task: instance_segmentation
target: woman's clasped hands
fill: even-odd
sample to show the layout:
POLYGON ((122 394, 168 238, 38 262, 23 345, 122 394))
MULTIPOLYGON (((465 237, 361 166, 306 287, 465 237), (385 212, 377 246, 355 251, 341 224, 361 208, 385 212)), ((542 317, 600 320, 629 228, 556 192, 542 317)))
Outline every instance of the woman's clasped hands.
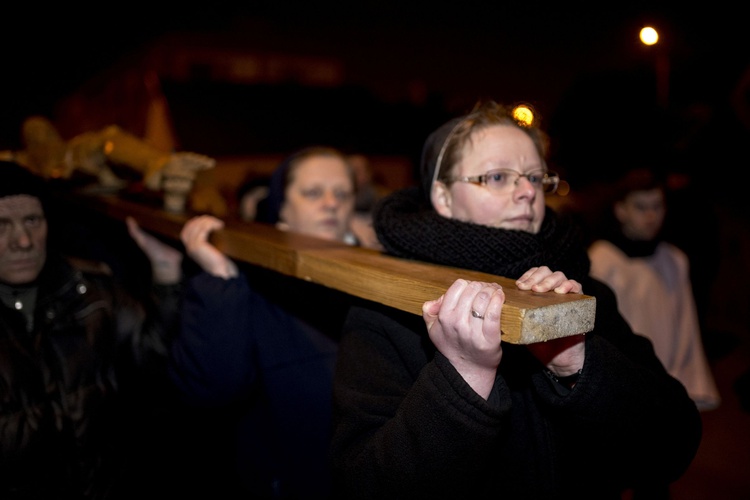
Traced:
MULTIPOLYGON (((486 399, 494 384, 498 367, 502 358, 501 325, 502 308, 505 301, 505 294, 500 284, 457 279, 440 298, 423 304, 423 316, 431 340, 436 347, 450 362, 475 392, 486 399)), ((573 367, 564 365, 573 365, 577 371, 583 363, 583 350, 582 336, 571 339, 547 342, 544 346, 529 346, 532 353, 554 373, 565 375, 573 367)), ((540 292, 554 291, 558 293, 582 293, 582 287, 577 281, 569 279, 561 272, 554 272, 545 266, 531 268, 515 282, 519 289, 540 292)))

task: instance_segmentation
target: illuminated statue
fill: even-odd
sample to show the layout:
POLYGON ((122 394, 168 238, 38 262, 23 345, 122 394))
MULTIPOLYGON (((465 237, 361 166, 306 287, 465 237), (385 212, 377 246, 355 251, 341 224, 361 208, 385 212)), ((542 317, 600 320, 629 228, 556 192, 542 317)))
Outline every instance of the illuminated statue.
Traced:
POLYGON ((187 152, 166 152, 158 149, 115 125, 97 131, 82 133, 67 141, 63 140, 54 126, 47 118, 33 115, 25 120, 22 127, 22 139, 26 150, 14 154, 14 159, 45 178, 70 179, 76 171, 97 178, 99 185, 106 188, 123 188, 128 182, 118 177, 113 170, 113 166, 125 167, 141 175, 146 188, 156 191, 163 190, 165 197, 165 209, 177 212, 182 211, 198 172, 215 167, 216 160, 203 155, 187 152))

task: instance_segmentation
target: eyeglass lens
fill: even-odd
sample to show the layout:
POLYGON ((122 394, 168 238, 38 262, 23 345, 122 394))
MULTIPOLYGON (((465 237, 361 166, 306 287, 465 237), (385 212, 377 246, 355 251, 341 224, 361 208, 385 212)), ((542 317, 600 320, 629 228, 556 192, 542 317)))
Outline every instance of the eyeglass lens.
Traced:
POLYGON ((499 170, 486 173, 486 185, 492 189, 503 190, 515 186, 521 177, 525 177, 535 188, 544 189, 545 187, 545 175, 543 171, 536 171, 525 174, 521 174, 515 171, 509 170, 499 170))

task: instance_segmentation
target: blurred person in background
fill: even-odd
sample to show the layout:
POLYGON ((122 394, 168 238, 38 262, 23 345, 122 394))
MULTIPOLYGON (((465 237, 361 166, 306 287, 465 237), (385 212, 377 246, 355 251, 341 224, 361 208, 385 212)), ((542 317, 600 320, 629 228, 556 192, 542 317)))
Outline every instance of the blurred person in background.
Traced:
POLYGON ((256 221, 259 202, 268 195, 269 189, 270 178, 253 174, 243 181, 236 193, 237 211, 240 219, 247 222, 251 222, 256 221))
POLYGON ((616 294, 620 311, 633 329, 651 340, 657 355, 671 375, 681 381, 700 410, 714 410, 720 403, 720 396, 704 351, 697 311, 690 278, 690 262, 684 251, 662 238, 667 208, 665 185, 656 168, 645 168, 630 169, 619 179, 611 205, 611 222, 589 248, 592 276, 608 284, 616 294))
POLYGON ((375 182, 372 168, 369 158, 363 154, 351 154, 346 157, 355 172, 356 190, 357 194, 355 204, 355 209, 351 223, 352 231, 356 236, 361 246, 382 251, 382 247, 378 241, 372 226, 372 212, 375 206, 384 194, 384 189, 375 182))
POLYGON ((113 278, 107 265, 66 256, 59 249, 59 238, 68 236, 56 233, 67 223, 57 218, 67 212, 54 204, 47 182, 17 163, 0 161, 0 377, 0 498, 9 499, 127 498, 125 491, 137 491, 160 474, 144 476, 141 466, 155 450, 146 438, 168 389, 166 371, 167 347, 177 325, 182 254, 143 232, 132 218, 127 227, 153 265, 153 286, 148 303, 134 298, 113 278))
MULTIPOLYGON (((350 297, 324 287, 233 261, 209 242, 210 233, 224 228, 224 221, 205 214, 191 219, 182 228, 181 237, 187 254, 199 269, 186 281, 181 332, 172 347, 172 376, 188 404, 210 409, 228 417, 220 417, 226 447, 221 452, 233 459, 228 479, 237 497, 311 499, 328 497, 330 480, 326 460, 331 424, 331 388, 338 338, 350 297)), ((313 147, 296 152, 279 165, 268 184, 268 194, 258 208, 256 221, 275 225, 279 229, 342 244, 356 244, 349 227, 356 197, 353 172, 339 151, 325 147, 313 147)))

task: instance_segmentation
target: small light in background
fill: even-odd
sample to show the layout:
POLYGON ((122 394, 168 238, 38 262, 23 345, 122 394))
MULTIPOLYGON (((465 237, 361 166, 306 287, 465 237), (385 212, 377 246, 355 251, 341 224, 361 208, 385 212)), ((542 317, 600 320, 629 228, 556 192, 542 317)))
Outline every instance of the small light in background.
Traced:
POLYGON ((640 40, 646 45, 650 46, 655 44, 658 42, 659 36, 656 30, 653 27, 647 26, 642 28, 640 32, 640 40))
POLYGON ((535 118, 534 113, 532 109, 529 105, 525 104, 522 104, 515 106, 512 113, 515 120, 521 124, 527 126, 531 126, 535 118))

